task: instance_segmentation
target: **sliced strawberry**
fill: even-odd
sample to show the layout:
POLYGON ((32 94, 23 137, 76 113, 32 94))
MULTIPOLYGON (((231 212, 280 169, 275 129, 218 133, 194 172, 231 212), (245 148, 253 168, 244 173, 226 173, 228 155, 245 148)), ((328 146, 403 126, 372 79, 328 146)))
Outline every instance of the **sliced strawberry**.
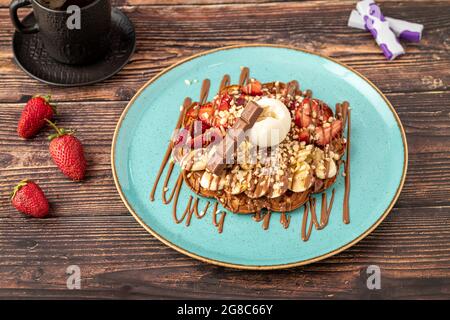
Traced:
POLYGON ((199 120, 202 121, 203 127, 203 129, 207 129, 211 127, 214 119, 214 107, 212 103, 207 103, 199 108, 198 115, 199 120))
POLYGON ((323 121, 327 121, 329 118, 334 116, 332 109, 326 104, 323 104, 322 111, 322 113, 323 121))
POLYGON ((213 120, 212 125, 213 127, 218 128, 223 127, 221 128, 227 129, 229 126, 228 122, 222 123, 221 124, 221 119, 223 119, 219 117, 215 117, 213 120))
POLYGON ((204 139, 203 140, 203 135, 199 135, 190 140, 192 150, 193 149, 199 148, 203 147, 204 139))
POLYGON ((319 117, 320 109, 318 100, 314 99, 307 99, 311 101, 309 102, 311 109, 311 120, 314 125, 315 125, 319 122, 317 120, 319 117))
POLYGON ((316 127, 315 131, 316 135, 315 137, 316 143, 316 144, 320 146, 324 146, 330 143, 332 139, 338 136, 342 133, 342 121, 340 120, 334 120, 336 121, 332 122, 330 126, 324 127, 325 126, 316 127))
POLYGON ((308 127, 312 122, 311 117, 311 112, 310 99, 305 98, 300 105, 300 106, 295 109, 295 116, 294 120, 295 124, 299 127, 304 128, 308 127))
POLYGON ((333 138, 341 135, 342 133, 343 125, 342 120, 335 120, 331 125, 331 133, 333 138))
POLYGON ((206 131, 203 135, 203 145, 206 146, 212 143, 218 144, 217 143, 222 139, 222 135, 221 131, 217 128, 210 128, 210 129, 206 131))
POLYGON ((191 148, 203 148, 216 141, 216 139, 220 139, 221 137, 221 133, 219 129, 215 128, 211 128, 206 130, 203 134, 199 135, 198 135, 192 139, 190 141, 191 148))
POLYGON ((308 130, 304 129, 302 129, 302 130, 299 134, 299 141, 303 141, 307 143, 309 143, 310 139, 310 134, 308 130))
POLYGON ((184 138, 182 135, 180 135, 176 136, 173 140, 173 145, 176 146, 181 143, 183 142, 184 138))
POLYGON ((186 117, 189 117, 193 119, 197 119, 198 115, 198 107, 197 109, 195 105, 193 107, 189 109, 186 113, 186 117))
POLYGON ((238 106, 243 106, 247 103, 246 96, 242 94, 236 99, 235 104, 238 106))
POLYGON ((261 95, 262 93, 262 85, 259 81, 255 80, 251 80, 246 86, 242 87, 242 92, 246 94, 254 96, 257 95, 261 95))
POLYGON ((307 99, 309 102, 311 106, 312 111, 318 112, 319 105, 319 101, 316 99, 307 99))
POLYGON ((317 122, 321 123, 322 122, 326 122, 329 118, 333 116, 333 112, 328 106, 328 105, 315 99, 311 99, 311 108, 313 113, 311 113, 315 116, 314 118, 320 120, 317 122))
POLYGON ((231 103, 232 97, 227 93, 226 93, 222 95, 216 100, 217 109, 220 111, 225 111, 229 110, 230 106, 230 101, 231 103))
POLYGON ((184 126, 185 128, 189 128, 194 121, 198 119, 198 109, 197 104, 194 104, 191 108, 187 110, 184 121, 184 126))
POLYGON ((326 127, 320 126, 321 127, 316 127, 315 132, 315 143, 320 146, 324 146, 330 143, 331 139, 331 126, 326 127))
POLYGON ((292 110, 296 108, 297 101, 295 100, 291 100, 288 105, 288 108, 292 110))
POLYGON ((177 131, 173 137, 172 139, 173 143, 174 146, 186 144, 189 138, 190 140, 191 136, 190 132, 186 129, 182 129, 178 131, 177 131))

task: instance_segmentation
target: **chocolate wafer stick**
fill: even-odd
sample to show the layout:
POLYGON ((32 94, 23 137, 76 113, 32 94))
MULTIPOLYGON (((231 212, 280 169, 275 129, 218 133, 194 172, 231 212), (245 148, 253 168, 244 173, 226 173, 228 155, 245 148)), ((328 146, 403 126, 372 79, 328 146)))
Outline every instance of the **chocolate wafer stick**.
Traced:
POLYGON ((227 159, 232 159, 237 148, 237 142, 241 139, 244 132, 252 127, 256 122, 258 118, 263 111, 263 108, 259 106, 256 102, 250 101, 243 110, 241 116, 227 133, 220 143, 216 144, 216 149, 212 157, 208 162, 207 167, 208 171, 216 175, 220 175, 225 168, 227 159))

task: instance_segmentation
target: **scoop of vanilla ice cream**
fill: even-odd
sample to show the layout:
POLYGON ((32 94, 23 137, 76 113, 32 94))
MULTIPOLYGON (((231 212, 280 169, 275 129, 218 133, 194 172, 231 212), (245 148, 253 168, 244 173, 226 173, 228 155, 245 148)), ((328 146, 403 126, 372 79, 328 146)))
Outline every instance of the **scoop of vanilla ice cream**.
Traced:
POLYGON ((289 132, 291 127, 291 116, 287 107, 280 101, 273 98, 264 97, 257 101, 257 102, 264 110, 253 126, 249 131, 249 138, 251 143, 263 148, 267 147, 276 146, 284 140, 289 132))

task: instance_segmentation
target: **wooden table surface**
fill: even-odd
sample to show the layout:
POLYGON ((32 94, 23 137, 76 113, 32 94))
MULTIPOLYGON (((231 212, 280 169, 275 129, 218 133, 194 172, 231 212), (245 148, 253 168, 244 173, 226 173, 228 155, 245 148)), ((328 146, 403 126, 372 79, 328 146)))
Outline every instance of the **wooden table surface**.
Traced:
POLYGON ((379 1, 385 14, 425 24, 424 39, 418 44, 404 44, 408 54, 392 62, 387 62, 369 34, 346 27, 348 15, 357 1, 306 1, 238 0, 118 0, 114 1, 134 22, 137 33, 137 51, 125 69, 112 79, 96 85, 78 88, 58 88, 39 83, 26 75, 12 62, 11 43, 13 29, 8 16, 8 0, 0 0, 0 298, 335 298, 450 298, 450 1, 379 1), (392 213, 371 235, 345 252, 316 264, 286 270, 266 272, 240 271, 207 265, 175 252, 148 234, 127 211, 115 189, 110 166, 110 149, 114 129, 124 107, 137 90, 159 71, 181 59, 208 49, 229 45, 256 42, 293 45, 333 57, 351 66, 369 78, 385 93, 396 109, 406 129, 409 146, 409 170, 403 191, 392 213), (30 142, 19 139, 15 131, 20 112, 28 98, 35 93, 51 93, 59 108, 61 126, 76 129, 85 146, 89 165, 87 179, 82 183, 69 182, 55 167, 48 155, 47 130, 30 142), (11 207, 8 197, 14 184, 24 178, 35 179, 45 191, 52 205, 51 217, 43 220, 29 219, 11 207), (66 268, 70 265, 81 266, 82 290, 67 290, 66 285, 66 268), (381 290, 368 290, 366 284, 368 265, 381 267, 381 290))

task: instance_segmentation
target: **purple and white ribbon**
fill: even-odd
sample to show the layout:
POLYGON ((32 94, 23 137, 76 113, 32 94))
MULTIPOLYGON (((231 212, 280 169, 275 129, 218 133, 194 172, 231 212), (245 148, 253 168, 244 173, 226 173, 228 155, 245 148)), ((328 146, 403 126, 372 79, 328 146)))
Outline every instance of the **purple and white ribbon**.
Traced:
POLYGON ((372 0, 364 0, 357 3, 357 9, 365 24, 365 28, 370 31, 385 56, 389 60, 393 60, 398 56, 404 54, 405 52, 394 33, 390 28, 388 22, 382 13, 378 5, 372 0))
MULTIPOLYGON (((414 42, 418 42, 422 39, 423 25, 402 20, 388 17, 385 17, 391 29, 395 34, 399 38, 407 41, 414 42)), ((365 23, 363 19, 357 10, 352 10, 351 14, 348 21, 348 26, 355 28, 362 29, 366 29, 365 23)))

